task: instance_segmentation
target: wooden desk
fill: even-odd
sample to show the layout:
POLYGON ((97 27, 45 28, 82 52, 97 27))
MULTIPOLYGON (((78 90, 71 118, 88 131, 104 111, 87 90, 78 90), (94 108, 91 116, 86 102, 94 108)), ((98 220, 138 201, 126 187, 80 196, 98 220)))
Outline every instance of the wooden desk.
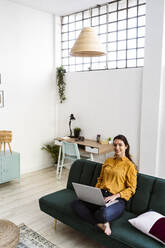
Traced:
POLYGON ((76 138, 62 138, 58 137, 56 138, 55 139, 55 144, 60 146, 58 161, 58 163, 60 162, 61 152, 61 147, 62 141, 70 142, 73 143, 77 143, 79 145, 84 146, 84 150, 89 153, 90 153, 90 157, 93 162, 94 158, 93 160, 93 154, 97 154, 100 155, 108 153, 113 151, 113 145, 111 144, 101 144, 96 142, 96 141, 88 139, 86 139, 83 141, 78 141, 74 139, 76 138))

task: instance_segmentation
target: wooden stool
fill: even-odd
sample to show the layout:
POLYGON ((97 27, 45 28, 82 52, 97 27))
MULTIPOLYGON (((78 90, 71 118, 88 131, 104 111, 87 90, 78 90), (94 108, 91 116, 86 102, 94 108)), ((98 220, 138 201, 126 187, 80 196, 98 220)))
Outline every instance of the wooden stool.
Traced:
POLYGON ((20 230, 19 229, 15 224, 9 221, 5 220, 0 220, 0 248, 16 248, 19 241, 20 230))
POLYGON ((6 149, 6 143, 7 143, 9 147, 10 153, 12 153, 11 146, 10 147, 10 143, 12 140, 12 131, 8 131, 2 130, 0 132, 0 152, 2 148, 2 144, 4 143, 4 153, 6 149))

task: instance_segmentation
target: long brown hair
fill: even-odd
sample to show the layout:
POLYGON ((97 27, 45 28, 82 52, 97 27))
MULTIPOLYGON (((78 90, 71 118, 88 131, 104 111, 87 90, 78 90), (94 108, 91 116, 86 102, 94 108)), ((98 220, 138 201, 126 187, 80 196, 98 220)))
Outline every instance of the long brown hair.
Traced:
POLYGON ((120 135, 115 136, 113 140, 114 143, 114 140, 118 139, 123 141, 125 145, 126 147, 127 145, 127 148, 125 152, 126 157, 132 162, 134 163, 131 157, 130 152, 130 146, 126 137, 125 136, 120 134, 120 135))

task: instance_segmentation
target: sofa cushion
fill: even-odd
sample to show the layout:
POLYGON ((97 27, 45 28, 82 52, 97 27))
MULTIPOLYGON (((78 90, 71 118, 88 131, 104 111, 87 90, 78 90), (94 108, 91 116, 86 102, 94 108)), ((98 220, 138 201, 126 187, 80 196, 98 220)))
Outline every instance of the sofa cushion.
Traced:
POLYGON ((131 219, 129 219, 129 223, 139 230, 146 234, 147 235, 152 237, 161 242, 165 245, 165 216, 162 215, 154 211, 149 211, 147 212, 142 214, 135 218, 131 219))
POLYGON ((133 227, 131 225, 128 221, 128 219, 134 218, 136 215, 130 212, 126 211, 125 211, 123 215, 118 219, 114 220, 111 225, 112 229, 112 233, 111 237, 117 240, 119 240, 126 245, 133 248, 135 247, 138 248, 157 248, 164 247, 162 243, 161 245, 158 241, 152 239, 151 237, 147 236, 133 227))
POLYGON ((155 181, 151 196, 149 207, 149 209, 153 209, 151 210, 161 213, 163 215, 165 215, 165 180, 163 179, 157 178, 155 181))
POLYGON ((152 189, 153 191, 153 187, 155 180, 155 178, 147 175, 141 174, 139 172, 137 180, 137 186, 138 184, 135 195, 132 197, 130 205, 128 210, 134 213, 139 215, 140 214, 146 212, 149 208, 149 203, 151 195, 152 189))
POLYGON ((70 171, 68 179, 67 188, 69 189, 73 189, 72 182, 80 183, 83 184, 93 186, 95 186, 98 178, 100 174, 102 164, 87 160, 79 159, 81 160, 76 160, 72 165, 70 171))

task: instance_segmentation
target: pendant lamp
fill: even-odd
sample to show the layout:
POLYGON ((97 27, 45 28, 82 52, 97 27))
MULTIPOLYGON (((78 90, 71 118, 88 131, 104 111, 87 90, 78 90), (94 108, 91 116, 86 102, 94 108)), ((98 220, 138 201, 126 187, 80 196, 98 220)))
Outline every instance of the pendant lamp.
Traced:
POLYGON ((84 27, 81 32, 72 49, 70 54, 71 56, 84 57, 94 57, 101 56, 105 55, 105 53, 102 48, 101 45, 101 44, 93 28, 91 27, 84 27))

